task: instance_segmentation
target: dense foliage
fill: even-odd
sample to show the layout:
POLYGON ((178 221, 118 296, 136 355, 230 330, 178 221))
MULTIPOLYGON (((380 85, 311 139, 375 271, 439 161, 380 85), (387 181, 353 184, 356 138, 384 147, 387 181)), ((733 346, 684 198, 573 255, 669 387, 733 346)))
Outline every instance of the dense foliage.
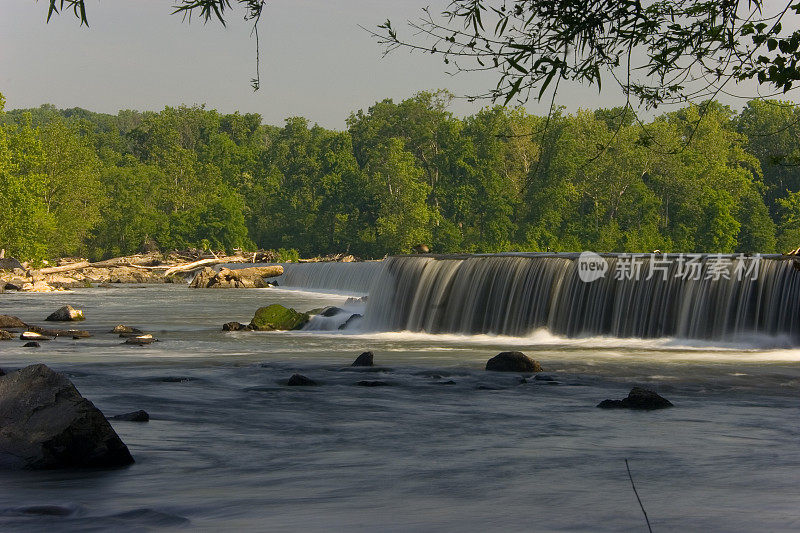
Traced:
POLYGON ((303 256, 347 252, 368 258, 409 251, 417 244, 428 244, 434 252, 555 251, 636 251, 769 252, 800 247, 800 111, 784 101, 751 101, 740 114, 716 103, 692 105, 640 125, 623 109, 605 109, 542 117, 498 105, 461 119, 447 111, 450 94, 423 92, 399 103, 386 100, 350 115, 347 131, 327 130, 295 116, 282 127, 265 126, 257 114, 223 114, 200 107, 166 108, 160 112, 121 111, 114 116, 78 109, 58 110, 51 106, 0 113, 0 248, 26 259, 73 255, 97 258, 127 254, 155 246, 163 250, 192 246, 216 250, 297 249, 303 256))

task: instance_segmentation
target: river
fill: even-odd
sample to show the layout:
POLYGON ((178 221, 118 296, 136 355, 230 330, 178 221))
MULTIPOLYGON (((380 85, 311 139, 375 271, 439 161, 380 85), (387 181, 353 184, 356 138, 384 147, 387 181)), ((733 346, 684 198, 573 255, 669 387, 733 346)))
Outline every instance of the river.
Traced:
POLYGON ((624 464, 626 459, 654 531, 797 531, 800 527, 800 351, 783 336, 753 335, 748 342, 719 339, 562 337, 542 327, 518 336, 413 331, 323 330, 292 332, 222 332, 221 324, 234 320, 248 322, 257 308, 274 302, 302 310, 342 304, 360 288, 358 282, 348 287, 278 288, 243 290, 196 290, 180 285, 80 289, 67 293, 1 295, 0 311, 36 323, 65 303, 84 310, 93 339, 57 339, 32 350, 16 340, 0 343, 0 367, 7 371, 41 361, 68 375, 80 391, 108 416, 144 408, 151 416, 150 423, 111 422, 137 461, 128 468, 104 471, 0 472, 0 528, 4 531, 144 531, 149 530, 334 531, 647 531, 624 464), (596 409, 602 399, 624 397, 633 385, 647 386, 673 401, 675 408, 647 412, 596 409), (523 351, 540 361, 545 370, 539 380, 483 370, 487 358, 507 349, 523 351), (141 327, 161 340, 147 347, 125 346, 107 330, 120 323, 141 327), (348 365, 364 350, 373 350, 377 368, 357 370, 348 365), (319 387, 286 387, 285 381, 297 371, 319 382, 319 387), (356 386, 362 380, 385 381, 388 387, 356 386))

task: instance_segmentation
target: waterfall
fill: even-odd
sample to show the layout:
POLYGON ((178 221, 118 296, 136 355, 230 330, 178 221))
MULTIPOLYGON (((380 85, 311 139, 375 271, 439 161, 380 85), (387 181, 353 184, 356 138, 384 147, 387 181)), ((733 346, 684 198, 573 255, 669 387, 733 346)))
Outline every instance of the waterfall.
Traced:
POLYGON ((605 275, 593 281, 583 281, 581 271, 583 254, 502 254, 455 257, 403 256, 388 258, 370 290, 363 326, 365 330, 382 331, 406 330, 439 333, 525 335, 544 327, 556 334, 571 337, 600 335, 649 338, 668 337, 721 340, 740 338, 751 334, 788 336, 795 342, 800 341, 800 274, 790 260, 776 256, 755 257, 698 255, 687 261, 680 255, 616 255, 594 256, 608 265, 605 275))
POLYGON ((279 287, 287 287, 309 289, 317 289, 351 293, 367 294, 383 267, 383 262, 377 261, 369 261, 365 262, 344 263, 336 262, 300 263, 283 263, 284 274, 276 279, 279 287))

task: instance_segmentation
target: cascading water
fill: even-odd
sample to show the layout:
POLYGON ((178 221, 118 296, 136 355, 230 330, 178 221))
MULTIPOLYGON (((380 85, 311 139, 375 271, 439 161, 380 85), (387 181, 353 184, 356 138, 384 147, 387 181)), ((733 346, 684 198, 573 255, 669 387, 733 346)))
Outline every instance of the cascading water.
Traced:
POLYGON ((371 286, 382 270, 383 262, 375 261, 346 263, 332 262, 304 263, 283 263, 284 274, 277 279, 279 286, 286 287, 309 289, 317 289, 365 294, 369 292, 371 286))
POLYGON ((800 341, 800 272, 793 268, 792 261, 780 257, 698 256, 688 263, 679 255, 638 256, 632 264, 637 264, 636 271, 624 263, 633 256, 609 255, 602 259, 609 267, 605 275, 593 281, 584 281, 580 274, 581 262, 576 254, 508 254, 451 258, 402 256, 389 258, 371 290, 362 328, 373 331, 422 331, 430 333, 495 334, 521 336, 543 327, 556 334, 572 337, 600 335, 650 338, 667 337, 726 340, 753 334, 789 336, 794 342, 800 341))

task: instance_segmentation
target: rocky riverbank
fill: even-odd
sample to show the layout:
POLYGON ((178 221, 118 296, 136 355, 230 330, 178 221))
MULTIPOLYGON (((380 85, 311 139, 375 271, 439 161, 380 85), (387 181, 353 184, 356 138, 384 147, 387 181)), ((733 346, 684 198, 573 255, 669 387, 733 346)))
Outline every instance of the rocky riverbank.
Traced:
MULTIPOLYGON (((55 266, 36 268, 12 258, 5 258, 0 265, 0 293, 7 291, 36 292, 50 292, 96 286, 107 287, 114 284, 139 284, 186 283, 193 279, 192 288, 261 288, 275 284, 265 280, 282 274, 281 266, 263 267, 252 267, 234 270, 226 268, 212 269, 214 265, 237 263, 253 263, 275 262, 278 258, 267 252, 229 255, 203 254, 195 251, 165 254, 153 253, 121 257, 95 262, 80 258, 65 258, 57 261, 55 266)), ((353 262, 359 260, 351 255, 339 254, 300 260, 300 262, 353 262)))

